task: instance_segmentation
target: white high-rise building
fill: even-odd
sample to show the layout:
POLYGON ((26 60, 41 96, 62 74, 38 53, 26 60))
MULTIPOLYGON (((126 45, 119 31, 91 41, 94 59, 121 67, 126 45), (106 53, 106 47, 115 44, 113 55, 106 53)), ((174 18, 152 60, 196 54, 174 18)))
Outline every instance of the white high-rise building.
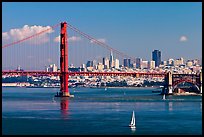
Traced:
POLYGON ((115 59, 115 68, 118 69, 119 69, 119 59, 115 59))

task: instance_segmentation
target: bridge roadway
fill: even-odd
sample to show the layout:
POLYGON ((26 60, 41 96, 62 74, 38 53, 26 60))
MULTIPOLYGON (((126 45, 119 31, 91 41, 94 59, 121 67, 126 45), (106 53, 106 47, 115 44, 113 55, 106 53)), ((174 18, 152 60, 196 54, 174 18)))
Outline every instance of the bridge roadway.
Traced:
MULTIPOLYGON (((158 73, 142 72, 66 72, 64 73, 68 73, 69 76, 128 76, 139 77, 143 76, 160 77, 165 77, 166 73, 158 73)), ((9 76, 16 75, 22 75, 39 76, 60 76, 61 72, 54 72, 38 71, 11 71, 9 70, 5 71, 6 70, 2 71, 2 75, 11 75, 9 76)))

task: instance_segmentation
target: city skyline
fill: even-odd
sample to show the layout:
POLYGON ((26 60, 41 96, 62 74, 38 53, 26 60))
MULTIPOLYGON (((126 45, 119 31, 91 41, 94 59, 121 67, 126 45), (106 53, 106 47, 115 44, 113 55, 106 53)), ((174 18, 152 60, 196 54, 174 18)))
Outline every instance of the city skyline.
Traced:
MULTIPOLYGON (((87 60, 87 62, 83 62, 83 63, 77 66, 74 64, 69 64, 69 68, 75 68, 79 70, 79 69, 90 68, 90 72, 91 71, 94 69, 98 70, 113 69, 129 68, 139 69, 143 70, 144 69, 153 69, 167 67, 174 67, 178 66, 187 67, 191 67, 195 66, 200 67, 202 68, 202 64, 201 60, 197 59, 187 59, 187 60, 182 57, 174 59, 172 58, 167 59, 169 60, 161 60, 161 51, 157 50, 154 50, 152 53, 152 59, 150 60, 144 60, 143 58, 139 58, 137 57, 133 60, 132 60, 129 58, 124 58, 122 61, 122 62, 118 59, 114 57, 112 51, 110 53, 110 57, 102 57, 100 60, 100 58, 97 60, 87 60), (159 55, 159 58, 156 57, 159 55)), ((55 72, 60 70, 60 66, 59 66, 54 63, 52 63, 46 66, 45 65, 45 69, 48 73, 48 71, 55 72)), ((19 71, 23 71, 25 70, 21 68, 21 65, 18 65, 16 70, 19 71)))
POLYGON ((9 3, 4 2, 2 11, 3 11, 2 23, 3 33, 5 34, 11 30, 9 29, 19 29, 26 25, 30 26, 37 25, 46 26, 55 24, 64 21, 66 21, 76 26, 87 33, 92 35, 99 39, 103 39, 105 43, 116 49, 125 53, 132 57, 139 57, 147 60, 151 60, 151 52, 155 49, 162 51, 162 60, 167 60, 170 58, 174 58, 174 59, 182 57, 186 59, 202 59, 202 53, 201 51, 202 47, 202 12, 201 3, 102 3, 75 3, 73 2, 63 3, 9 3), (39 6, 39 11, 35 10, 36 6, 39 6), (61 16, 60 12, 68 14, 61 16), (29 12, 22 12, 29 9, 29 12), (42 10, 48 11, 43 13, 42 10), (46 20, 43 16, 47 16, 46 20), (89 14, 94 13, 96 14, 89 14))

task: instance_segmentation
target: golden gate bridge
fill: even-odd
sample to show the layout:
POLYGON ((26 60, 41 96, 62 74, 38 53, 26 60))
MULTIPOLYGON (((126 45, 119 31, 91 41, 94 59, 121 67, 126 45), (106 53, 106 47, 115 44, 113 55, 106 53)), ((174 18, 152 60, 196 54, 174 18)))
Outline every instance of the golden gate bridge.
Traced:
MULTIPOLYGON (((117 72, 113 71, 101 72, 87 71, 73 72, 69 71, 69 61, 73 63, 75 59, 82 60, 87 59, 88 56, 92 54, 93 57, 96 57, 102 53, 110 53, 112 50, 117 57, 118 58, 129 58, 133 60, 136 59, 111 47, 105 43, 81 31, 75 27, 65 22, 62 22, 32 35, 10 43, 3 45, 1 49, 8 49, 11 51, 7 58, 11 58, 11 60, 15 60, 10 65, 15 63, 20 60, 21 61, 29 57, 18 59, 19 55, 17 54, 19 53, 23 54, 28 52, 27 50, 21 51, 20 47, 30 46, 33 42, 37 45, 42 45, 39 39, 43 39, 44 43, 49 46, 43 50, 39 49, 37 56, 41 56, 39 55, 42 54, 46 57, 43 52, 49 50, 55 49, 61 55, 59 60, 60 64, 60 71, 56 72, 50 72, 39 70, 26 70, 22 71, 12 70, 3 70, 1 75, 8 75, 13 76, 11 75, 42 76, 60 76, 60 93, 56 96, 63 97, 70 97, 68 85, 68 80, 70 76, 124 76, 143 77, 141 76, 150 77, 164 77, 166 84, 164 85, 168 93, 172 94, 172 88, 182 82, 187 82, 196 85, 200 88, 200 92, 202 93, 202 74, 185 74, 185 79, 183 79, 184 74, 173 74, 170 72, 141 72, 137 71, 131 72, 117 72), (60 30, 59 43, 59 47, 54 46, 49 42, 45 36, 45 34, 53 32, 57 27, 61 26, 60 30), (73 45, 72 40, 81 40, 81 37, 85 38, 90 43, 86 44, 83 43, 81 47, 79 45, 75 45, 75 48, 76 49, 72 48, 73 45), (79 37, 69 37, 67 31, 68 28, 77 34, 81 36, 79 37), (83 50, 82 46, 85 47, 85 46, 90 47, 95 49, 93 50, 88 49, 83 50), (88 51, 80 59, 79 58, 80 55, 83 54, 83 51, 88 51), (11 47, 15 47, 13 46, 17 45, 13 52, 11 47), (30 44, 26 43, 26 41, 30 41, 30 44), (82 52, 80 54, 76 53, 78 51, 82 52), (76 57, 71 57, 70 54, 71 54, 76 57), (96 45, 89 45, 93 43, 96 45), (96 48, 100 46, 100 49, 96 48), (71 42, 72 44, 70 47, 71 42)), ((30 67, 31 69, 36 68, 43 58, 44 57, 36 57, 37 59, 35 67, 30 67)), ((30 53, 34 53, 36 47, 31 46, 30 53)), ((34 62, 31 62, 30 66, 34 62)), ((55 54, 50 54, 51 56, 55 54)), ((5 60, 5 65, 7 62, 5 60)), ((37 46, 39 48, 41 46, 37 46)))

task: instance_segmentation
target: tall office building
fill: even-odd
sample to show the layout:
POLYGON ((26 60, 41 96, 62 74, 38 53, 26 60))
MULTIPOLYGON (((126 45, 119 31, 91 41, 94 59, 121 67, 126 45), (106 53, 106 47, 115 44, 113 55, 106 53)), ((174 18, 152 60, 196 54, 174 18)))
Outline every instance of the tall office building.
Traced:
POLYGON ((130 68, 131 66, 131 59, 124 59, 124 67, 126 67, 130 68))
POLYGON ((152 53, 152 60, 155 61, 155 67, 158 67, 161 63, 161 51, 157 50, 154 50, 152 53))
POLYGON ((109 67, 111 68, 114 67, 114 60, 112 51, 111 49, 110 58, 110 63, 109 67))
POLYGON ((128 64, 129 68, 132 67, 131 60, 132 59, 128 59, 128 64))
POLYGON ((141 68, 142 58, 136 58, 136 68, 141 68))
POLYGON ((86 66, 89 67, 93 67, 93 61, 87 61, 87 62, 86 66))
POLYGON ((124 67, 128 67, 128 60, 126 59, 124 59, 124 67))

